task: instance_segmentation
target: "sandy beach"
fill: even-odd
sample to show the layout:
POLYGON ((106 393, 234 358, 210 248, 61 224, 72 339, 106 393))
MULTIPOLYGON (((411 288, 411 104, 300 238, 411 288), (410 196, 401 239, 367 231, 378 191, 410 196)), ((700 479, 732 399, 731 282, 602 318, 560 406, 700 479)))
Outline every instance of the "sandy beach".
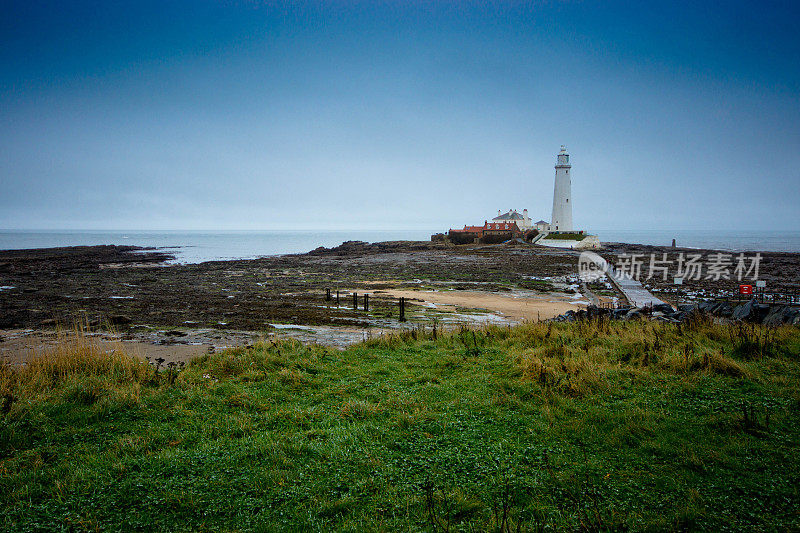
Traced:
POLYGON ((516 291, 509 293, 492 293, 476 291, 424 291, 402 290, 388 290, 375 293, 396 298, 404 297, 411 302, 422 302, 434 305, 438 308, 456 312, 460 309, 480 309, 487 310, 511 321, 519 322, 545 320, 564 313, 570 310, 576 310, 585 307, 588 302, 579 295, 569 295, 558 293, 552 293, 545 295, 538 295, 529 291, 524 292, 516 291))

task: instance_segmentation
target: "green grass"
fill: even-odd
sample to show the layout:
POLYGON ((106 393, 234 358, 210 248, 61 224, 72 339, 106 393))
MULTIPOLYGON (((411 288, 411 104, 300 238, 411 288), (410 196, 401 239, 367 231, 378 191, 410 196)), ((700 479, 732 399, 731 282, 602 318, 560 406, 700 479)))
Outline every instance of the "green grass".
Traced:
POLYGON ((519 327, 456 331, 433 339, 430 329, 375 339, 343 351, 289 342, 232 350, 195 359, 173 382, 136 362, 119 358, 110 363, 85 347, 13 372, 6 366, 0 373, 5 412, 0 420, 0 529, 12 531, 93 530, 417 530, 512 531, 606 529, 661 530, 796 530, 800 528, 798 444, 800 437, 800 331, 796 328, 726 327, 699 320, 680 327, 650 323, 531 324, 519 327))
POLYGON ((571 240, 582 241, 586 236, 585 234, 573 233, 550 233, 542 240, 571 240))

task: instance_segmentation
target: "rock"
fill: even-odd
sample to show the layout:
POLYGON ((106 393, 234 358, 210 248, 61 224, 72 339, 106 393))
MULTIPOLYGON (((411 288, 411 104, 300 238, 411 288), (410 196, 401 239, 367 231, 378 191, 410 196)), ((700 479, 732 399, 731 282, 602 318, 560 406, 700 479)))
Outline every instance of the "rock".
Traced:
POLYGON ((710 312, 711 308, 717 303, 711 300, 707 300, 701 302, 697 304, 697 309, 702 312, 710 312))
POLYGON ((113 315, 108 318, 111 325, 126 325, 132 322, 131 318, 123 315, 113 315))
POLYGON ((794 308, 790 306, 783 305, 781 306, 776 306, 772 307, 766 317, 764 317, 763 322, 766 325, 775 326, 785 324, 795 324, 800 317, 800 309, 794 308))
POLYGON ((630 310, 630 308, 622 307, 624 308, 620 308, 612 310, 612 315, 613 319, 622 319, 630 310))
POLYGON ((178 330, 171 330, 164 332, 165 337, 166 336, 179 337, 183 337, 187 335, 186 333, 178 330))
POLYGON ((627 320, 633 320, 642 318, 643 314, 641 309, 639 308, 631 308, 626 314, 625 312, 624 319, 627 320))
POLYGON ((681 311, 673 314, 670 318, 674 319, 677 322, 682 322, 688 319, 688 318, 693 311, 681 311))
POLYGON ((755 297, 746 303, 738 306, 733 311, 731 317, 736 320, 745 320, 759 322, 765 318, 769 312, 769 305, 757 303, 755 297))
POLYGON ((729 302, 725 301, 720 303, 716 306, 713 313, 719 316, 726 317, 731 317, 733 312, 733 308, 729 302))
POLYGON ((771 326, 776 326, 782 324, 784 319, 783 314, 786 306, 776 306, 771 308, 769 312, 763 321, 763 324, 771 326))
POLYGON ((666 303, 662 303, 664 304, 659 304, 654 306, 653 309, 654 312, 660 312, 664 314, 669 314, 673 312, 674 310, 672 306, 666 303))
POLYGON ((695 304, 682 304, 677 307, 679 311, 688 313, 693 311, 699 307, 695 304))
POLYGON ((755 300, 753 299, 744 304, 739 305, 735 307, 732 316, 733 319, 738 320, 745 320, 749 319, 753 316, 755 312, 754 310, 755 300))
POLYGON ((763 321, 769 312, 771 307, 767 304, 757 304, 756 306, 757 316, 756 320, 763 321))

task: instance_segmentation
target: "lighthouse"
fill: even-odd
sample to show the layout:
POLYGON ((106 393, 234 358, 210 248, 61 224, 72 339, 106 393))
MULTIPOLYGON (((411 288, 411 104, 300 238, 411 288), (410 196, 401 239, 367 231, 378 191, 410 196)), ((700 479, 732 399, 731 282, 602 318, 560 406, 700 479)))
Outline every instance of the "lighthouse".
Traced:
POLYGON ((554 192, 552 214, 550 230, 554 232, 569 232, 573 231, 572 215, 571 192, 571 182, 569 156, 564 145, 561 145, 561 149, 557 157, 557 162, 555 168, 555 173, 554 192))

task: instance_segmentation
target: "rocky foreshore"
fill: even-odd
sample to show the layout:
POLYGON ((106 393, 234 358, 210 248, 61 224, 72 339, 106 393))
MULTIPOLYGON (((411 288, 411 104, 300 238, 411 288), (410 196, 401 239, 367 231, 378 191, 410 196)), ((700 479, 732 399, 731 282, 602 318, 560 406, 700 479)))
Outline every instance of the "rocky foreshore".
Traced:
MULTIPOLYGON (((380 294, 406 290, 431 291, 476 291, 503 294, 526 291, 542 294, 570 292, 581 306, 584 299, 607 303, 617 297, 611 287, 591 285, 581 299, 578 286, 564 290, 565 280, 577 277, 578 254, 573 251, 535 247, 525 244, 483 245, 454 245, 417 241, 370 243, 349 240, 334 248, 318 248, 312 252, 244 260, 212 261, 195 264, 177 264, 166 262, 173 257, 160 250, 117 246, 102 246, 0 251, 0 329, 47 329, 80 321, 90 325, 107 324, 122 332, 148 329, 204 329, 259 332, 273 329, 275 324, 346 327, 386 327, 386 321, 397 320, 396 301, 380 294), (352 307, 352 294, 371 293, 369 313, 352 307), (324 299, 327 291, 340 292, 341 301, 324 299)), ((800 254, 763 253, 759 275, 776 294, 796 294, 800 288, 800 254)), ((736 289, 735 281, 718 282, 685 280, 681 299, 715 297, 717 292, 730 296, 736 289)), ((674 248, 613 244, 600 252, 611 261, 623 254, 676 253, 674 248)), ((644 284, 660 298, 672 302, 675 287, 655 276, 644 284)), ((764 311, 759 305, 754 312, 764 320, 791 322, 797 314, 791 309, 764 311)), ((684 306, 680 310, 654 309, 650 315, 665 320, 681 320, 684 306)), ((645 310, 630 308, 612 311, 615 317, 645 315, 645 310)), ((420 302, 410 301, 412 312, 428 312, 420 302)), ((725 305, 718 305, 712 312, 725 317, 729 311, 725 305)))
POLYGON ((615 320, 626 320, 649 319, 675 323, 681 323, 695 316, 699 313, 733 321, 743 321, 771 326, 785 325, 800 325, 800 306, 794 305, 769 304, 761 303, 755 298, 743 303, 732 303, 728 301, 720 301, 710 300, 689 304, 679 305, 677 309, 668 304, 663 304, 645 308, 625 306, 614 308, 604 308, 590 305, 585 309, 570 311, 551 319, 558 322, 570 322, 605 317, 615 320))

